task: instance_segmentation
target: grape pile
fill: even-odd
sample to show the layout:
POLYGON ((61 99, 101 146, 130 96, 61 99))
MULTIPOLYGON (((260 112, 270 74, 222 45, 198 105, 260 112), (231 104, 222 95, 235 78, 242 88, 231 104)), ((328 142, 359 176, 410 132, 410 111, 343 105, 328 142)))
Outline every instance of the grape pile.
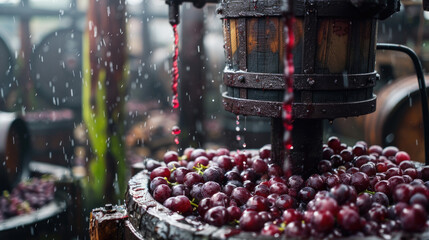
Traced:
POLYGON ((36 209, 40 208, 54 199, 54 190, 55 188, 53 179, 49 177, 40 178, 32 178, 26 181, 20 183, 13 189, 11 193, 7 191, 3 191, 3 196, 0 196, 0 221, 4 220, 11 217, 25 214, 30 213, 36 209))
POLYGON ((265 146, 258 151, 241 151, 231 152, 227 149, 209 150, 187 148, 182 156, 173 151, 166 152, 164 156, 165 166, 154 160, 147 162, 146 166, 150 173, 150 190, 154 199, 173 211, 194 219, 218 226, 229 225, 244 231, 250 231, 276 237, 284 234, 291 237, 335 238, 349 236, 376 236, 388 238, 398 231, 413 233, 426 231, 428 224, 427 212, 429 208, 429 166, 417 166, 410 158, 408 154, 392 146, 384 148, 374 145, 368 147, 365 142, 359 141, 353 146, 348 146, 335 137, 329 137, 327 144, 323 144, 323 156, 318 165, 318 172, 305 179, 297 175, 285 176, 281 167, 270 159, 270 146, 265 146))

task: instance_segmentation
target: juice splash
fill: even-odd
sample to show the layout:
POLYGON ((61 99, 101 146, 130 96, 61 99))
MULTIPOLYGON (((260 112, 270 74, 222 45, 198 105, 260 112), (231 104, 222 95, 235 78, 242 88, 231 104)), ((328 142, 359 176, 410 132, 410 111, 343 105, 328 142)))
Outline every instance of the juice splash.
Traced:
POLYGON ((174 126, 172 129, 171 133, 175 136, 174 140, 176 144, 180 144, 179 143, 178 135, 181 133, 181 129, 177 126, 174 126))
POLYGON ((283 141, 285 150, 285 155, 286 159, 284 168, 286 174, 291 174, 293 167, 290 162, 290 155, 293 144, 292 141, 293 117, 292 112, 292 104, 294 99, 293 88, 293 75, 294 71, 293 56, 292 51, 294 44, 294 39, 293 26, 295 19, 289 16, 285 18, 285 37, 286 41, 285 52, 285 65, 284 69, 285 83, 286 88, 285 91, 284 100, 282 105, 283 113, 282 112, 283 119, 284 133, 284 137, 283 141))
MULTIPOLYGON (((172 101, 172 107, 175 109, 179 108, 178 92, 178 88, 179 72, 178 65, 179 43, 179 38, 177 28, 177 24, 173 24, 175 25, 172 25, 174 36, 174 51, 172 67, 172 90, 173 94, 172 101)), ((179 144, 179 140, 178 135, 179 135, 181 131, 179 127, 175 125, 172 129, 172 134, 175 136, 174 141, 177 145, 179 144)))
POLYGON ((172 101, 172 105, 175 109, 179 107, 178 92, 177 87, 178 89, 178 85, 179 73, 178 64, 177 59, 178 61, 179 47, 179 38, 177 28, 177 24, 175 24, 171 27, 173 28, 174 38, 174 53, 173 57, 172 76, 172 88, 173 94, 172 101))

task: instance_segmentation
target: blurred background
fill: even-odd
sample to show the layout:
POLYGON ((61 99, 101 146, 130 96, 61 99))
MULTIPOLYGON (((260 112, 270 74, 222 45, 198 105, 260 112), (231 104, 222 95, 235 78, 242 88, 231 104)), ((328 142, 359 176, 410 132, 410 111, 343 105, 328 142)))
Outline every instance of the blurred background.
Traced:
MULTIPOLYGON (((18 181, 5 187, 0 204, 0 239, 16 236, 38 239, 88 238, 89 213, 91 209, 107 202, 106 195, 97 196, 98 200, 88 199, 89 178, 98 179, 90 165, 95 153, 83 114, 83 101, 90 101, 83 95, 85 68, 84 57, 85 33, 90 23, 87 18, 91 11, 109 14, 110 8, 91 9, 89 0, 0 0, 0 111, 7 113, 17 113, 25 122, 30 136, 28 145, 21 145, 29 150, 28 163, 18 165, 30 174, 20 175, 18 181), (25 200, 13 200, 15 195, 24 196, 26 191, 36 193, 39 203, 26 208, 25 200), (53 176, 44 189, 30 189, 40 183, 28 177, 43 178, 46 174, 53 176), (49 199, 57 202, 44 213, 40 210, 49 199), (13 201, 17 202, 13 212, 9 208, 13 201), (51 192, 52 196, 42 199, 45 192, 51 192), (24 220, 21 215, 25 213, 33 216, 24 220), (21 181, 26 181, 26 186, 17 184, 21 181), (13 186, 21 186, 21 190, 14 190, 13 186), (49 225, 54 220, 57 224, 49 225)), ((126 182, 129 177, 129 167, 145 158, 161 159, 166 150, 182 150, 187 147, 202 148, 226 147, 231 149, 246 148, 259 148, 270 142, 270 120, 257 117, 236 116, 223 110, 221 95, 224 61, 222 20, 216 14, 216 5, 206 5, 202 10, 196 9, 190 4, 184 4, 181 10, 181 23, 179 27, 179 66, 180 70, 179 93, 181 108, 177 111, 171 109, 171 69, 174 38, 172 28, 168 21, 166 4, 160 0, 124 0, 125 25, 123 46, 126 51, 125 77, 121 81, 123 113, 120 123, 123 127, 120 137, 124 153, 125 175, 117 181, 126 182), (171 130, 174 125, 180 126, 179 144, 175 143, 171 130)), ((380 79, 376 85, 377 111, 370 115, 346 119, 337 119, 333 122, 326 121, 325 128, 326 137, 336 135, 344 142, 351 145, 360 140, 384 146, 394 145, 410 154, 413 160, 424 162, 422 114, 417 81, 412 61, 404 54, 378 50, 376 62, 380 79)), ((378 42, 403 44, 413 48, 420 58, 425 70, 429 69, 429 14, 422 11, 421 1, 402 1, 401 11, 378 25, 378 42)), ((119 196, 113 203, 119 204, 123 201, 119 196)))

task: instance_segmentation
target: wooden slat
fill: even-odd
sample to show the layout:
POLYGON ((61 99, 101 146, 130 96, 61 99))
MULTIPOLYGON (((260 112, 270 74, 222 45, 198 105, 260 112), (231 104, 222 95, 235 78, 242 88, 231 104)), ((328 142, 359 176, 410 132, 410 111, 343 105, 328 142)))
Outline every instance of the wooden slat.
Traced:
POLYGON ((324 70, 328 67, 326 66, 327 60, 327 51, 328 45, 329 26, 330 22, 329 19, 325 19, 327 20, 322 20, 319 27, 317 43, 318 43, 317 56, 318 62, 317 60, 315 64, 316 66, 316 72, 319 73, 326 73, 324 70))
MULTIPOLYGON (((278 73, 283 73, 284 71, 284 62, 285 46, 284 37, 286 33, 284 31, 284 23, 283 19, 279 19, 279 35, 278 33, 279 39, 279 60, 278 73)), ((289 29, 289 31, 293 31, 293 29, 289 29)))
POLYGON ((369 20, 361 21, 360 24, 360 34, 359 36, 362 40, 359 52, 361 55, 360 63, 360 67, 359 71, 362 72, 368 72, 368 64, 361 64, 364 63, 368 63, 369 59, 369 51, 371 44, 371 34, 372 32, 370 27, 371 25, 372 20, 370 18, 369 20))
POLYGON ((332 19, 330 22, 328 31, 329 37, 328 48, 327 46, 326 57, 327 69, 329 73, 340 73, 345 72, 346 68, 348 49, 348 37, 350 24, 348 20, 332 19))
POLYGON ((246 71, 247 71, 247 46, 246 40, 247 42, 246 31, 246 18, 239 18, 237 21, 237 28, 238 48, 238 60, 239 70, 246 71))
POLYGON ((257 18, 249 18, 247 21, 247 58, 248 56, 247 62, 247 66, 248 72, 257 72, 258 61, 257 60, 257 44, 258 44, 257 40, 258 28, 258 22, 257 18))
POLYGON ((265 19, 263 18, 258 18, 257 31, 257 72, 265 72, 265 62, 264 64, 265 58, 266 47, 265 24, 265 19))
POLYGON ((303 53, 302 55, 304 40, 303 42, 304 36, 303 18, 297 18, 296 17, 293 31, 294 31, 295 42, 294 49, 294 57, 293 55, 295 68, 295 73, 303 73, 303 64, 302 66, 303 58, 303 53))
POLYGON ((304 20, 304 37, 303 64, 302 62, 303 66, 304 73, 305 73, 309 74, 314 73, 315 69, 316 49, 315 41, 317 40, 317 28, 318 24, 317 11, 313 10, 313 11, 308 10, 308 16, 307 14, 304 20))
POLYGON ((232 68, 232 61, 231 44, 230 25, 230 21, 231 20, 227 19, 222 20, 224 21, 223 29, 225 38, 225 45, 224 47, 225 49, 226 63, 229 68, 232 68))
POLYGON ((374 71, 375 69, 375 53, 377 41, 377 32, 378 26, 377 28, 378 21, 375 19, 373 19, 372 18, 371 23, 367 24, 372 27, 373 26, 375 25, 376 26, 372 28, 370 40, 371 38, 370 48, 368 53, 369 57, 368 66, 368 71, 374 71))
POLYGON ((349 55, 348 60, 349 58, 348 71, 348 72, 352 74, 360 72, 359 71, 360 58, 359 54, 360 42, 359 32, 359 28, 358 24, 356 20, 352 20, 351 28, 350 33, 349 55))
POLYGON ((230 33, 231 47, 231 51, 232 67, 234 70, 238 70, 238 51, 237 32, 237 19, 230 19, 230 33))
POLYGON ((279 58, 279 23, 279 18, 271 17, 270 18, 266 18, 266 28, 265 30, 267 38, 267 44, 265 60, 265 72, 270 73, 278 73, 280 59, 279 58))

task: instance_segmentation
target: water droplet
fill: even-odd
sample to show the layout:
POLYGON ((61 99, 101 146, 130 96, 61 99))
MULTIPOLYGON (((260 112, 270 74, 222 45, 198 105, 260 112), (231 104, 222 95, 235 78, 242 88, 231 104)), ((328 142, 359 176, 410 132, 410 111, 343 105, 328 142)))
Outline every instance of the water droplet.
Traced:
POLYGON ((172 129, 172 133, 173 135, 177 135, 181 133, 181 129, 177 126, 174 126, 172 129))

